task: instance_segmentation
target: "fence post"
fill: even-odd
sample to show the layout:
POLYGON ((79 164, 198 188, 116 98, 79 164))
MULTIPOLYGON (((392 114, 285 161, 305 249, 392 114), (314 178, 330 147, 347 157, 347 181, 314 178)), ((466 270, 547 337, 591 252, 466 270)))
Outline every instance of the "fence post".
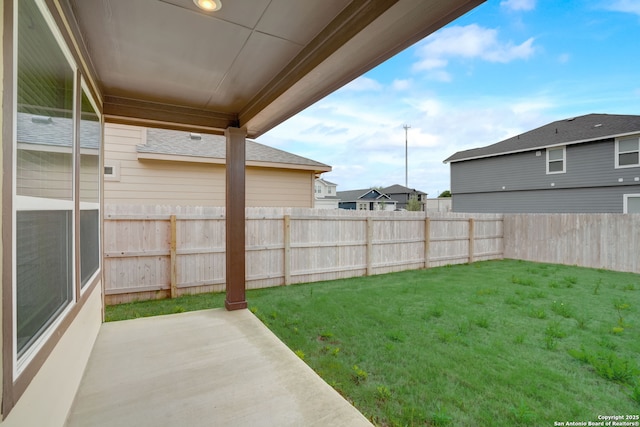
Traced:
POLYGON ((176 225, 176 215, 170 215, 170 297, 173 298, 177 297, 177 280, 176 257, 177 238, 176 225))
POLYGON ((366 272, 367 276, 373 275, 373 268, 372 264, 373 254, 373 219, 369 215, 366 219, 366 225, 367 231, 366 229, 367 236, 366 243, 367 247, 366 252, 366 272))
POLYGON ((291 282, 291 219, 290 215, 284 215, 283 221, 284 229, 284 284, 288 286, 291 282))
POLYGON ((474 220, 473 218, 469 218, 469 263, 472 263, 474 258, 474 227, 474 220))
POLYGON ((430 218, 426 216, 425 220, 425 224, 424 239, 425 240, 424 247, 424 258, 425 256, 424 269, 429 268, 430 238, 430 218))

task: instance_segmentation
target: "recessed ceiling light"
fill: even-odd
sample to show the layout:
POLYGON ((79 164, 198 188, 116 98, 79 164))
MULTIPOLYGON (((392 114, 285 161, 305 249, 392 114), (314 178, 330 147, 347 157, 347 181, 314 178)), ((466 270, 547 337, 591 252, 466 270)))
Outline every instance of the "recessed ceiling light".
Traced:
POLYGON ((220 10, 222 6, 221 0, 193 0, 195 5, 201 9, 208 12, 214 12, 220 10))

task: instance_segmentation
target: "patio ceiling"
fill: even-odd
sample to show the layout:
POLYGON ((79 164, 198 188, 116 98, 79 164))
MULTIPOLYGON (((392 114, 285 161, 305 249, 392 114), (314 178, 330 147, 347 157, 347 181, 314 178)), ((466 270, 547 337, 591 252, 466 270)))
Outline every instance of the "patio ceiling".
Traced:
POLYGON ((400 51, 428 35, 484 1, 480 0, 222 0, 223 6, 219 12, 206 13, 197 8, 192 0, 46 0, 58 7, 86 60, 84 68, 96 77, 94 84, 102 98, 106 121, 185 129, 198 129, 218 133, 229 127, 246 127, 248 137, 257 137, 400 51))

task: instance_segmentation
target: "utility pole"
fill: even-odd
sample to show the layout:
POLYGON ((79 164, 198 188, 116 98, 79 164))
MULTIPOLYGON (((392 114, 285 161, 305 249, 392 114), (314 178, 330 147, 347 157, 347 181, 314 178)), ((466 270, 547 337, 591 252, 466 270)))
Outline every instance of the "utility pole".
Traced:
POLYGON ((408 187, 408 130, 411 126, 407 124, 406 123, 403 127, 405 131, 405 187, 409 188, 408 187))

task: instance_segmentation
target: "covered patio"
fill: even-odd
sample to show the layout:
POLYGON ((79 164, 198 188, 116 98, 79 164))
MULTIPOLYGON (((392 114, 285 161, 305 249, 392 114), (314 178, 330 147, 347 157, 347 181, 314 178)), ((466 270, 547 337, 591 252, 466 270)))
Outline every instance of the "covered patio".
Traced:
POLYGON ((291 351, 248 310, 228 312, 223 309, 208 310, 103 324, 100 331, 67 423, 67 427, 138 426, 370 426, 370 422, 291 351))

